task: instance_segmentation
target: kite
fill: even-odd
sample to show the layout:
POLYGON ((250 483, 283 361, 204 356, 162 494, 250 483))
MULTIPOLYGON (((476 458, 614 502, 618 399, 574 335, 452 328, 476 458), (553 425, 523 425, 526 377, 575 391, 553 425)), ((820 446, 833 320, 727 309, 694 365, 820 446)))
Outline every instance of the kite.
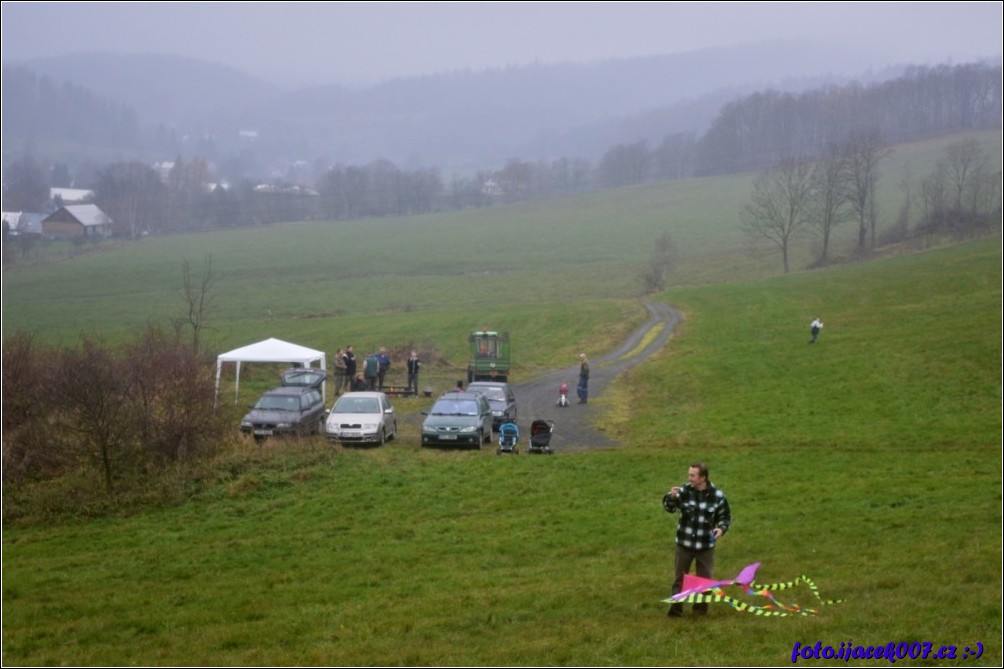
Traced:
POLYGON ((662 601, 669 604, 684 603, 703 603, 720 602, 728 604, 737 610, 761 616, 815 615, 819 613, 818 609, 806 608, 796 605, 785 605, 776 599, 772 592, 793 588, 802 583, 807 585, 822 605, 841 603, 845 600, 823 600, 812 580, 803 575, 790 582, 767 584, 757 584, 754 580, 756 571, 761 563, 754 563, 744 568, 733 580, 713 580, 685 573, 681 592, 662 601), (749 595, 765 597, 770 602, 763 605, 754 605, 724 594, 722 587, 738 585, 749 595))

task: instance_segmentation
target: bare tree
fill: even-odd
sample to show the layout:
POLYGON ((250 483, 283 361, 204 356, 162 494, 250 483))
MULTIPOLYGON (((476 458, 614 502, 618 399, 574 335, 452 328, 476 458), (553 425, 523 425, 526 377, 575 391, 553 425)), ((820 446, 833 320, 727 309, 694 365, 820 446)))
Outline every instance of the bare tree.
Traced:
POLYGON ((835 227, 849 219, 849 212, 847 208, 848 179, 849 180, 847 157, 838 145, 830 145, 826 154, 817 164, 813 171, 812 202, 812 211, 811 222, 818 230, 822 245, 818 264, 823 265, 827 263, 831 236, 835 227))
POLYGON ((800 158, 791 158, 783 161, 773 168, 759 174, 754 178, 752 200, 746 204, 741 213, 744 231, 752 238, 765 238, 778 247, 782 255, 784 272, 789 273, 789 252, 791 243, 806 225, 811 212, 811 202, 814 166, 811 162, 800 158))
POLYGON ((965 195, 972 190, 974 182, 986 168, 987 158, 980 143, 974 137, 953 143, 948 146, 945 162, 946 176, 953 193, 953 205, 958 212, 968 208, 965 195))
POLYGON ((668 275, 672 272, 675 266, 677 257, 677 248, 669 233, 663 232, 662 236, 656 239, 652 255, 642 275, 644 293, 649 294, 665 290, 668 275))
POLYGON ((133 421, 129 419, 131 377, 108 348, 89 338, 83 336, 80 350, 67 350, 63 353, 59 367, 61 410, 59 418, 60 428, 78 437, 86 455, 95 461, 103 476, 107 493, 113 492, 115 478, 130 461, 128 452, 133 444, 133 421))
POLYGON ((191 350, 194 355, 198 355, 200 351, 202 333, 206 326, 206 320, 213 301, 212 289, 214 285, 216 277, 212 269, 212 254, 207 254, 204 260, 203 271, 201 277, 193 277, 188 260, 183 262, 183 296, 186 306, 186 313, 184 317, 173 319, 176 334, 180 337, 185 328, 191 328, 191 350))
POLYGON ((885 147, 880 133, 876 128, 853 135, 845 144, 849 181, 848 200, 859 224, 858 251, 863 253, 868 245, 870 232, 871 246, 874 246, 877 214, 875 199, 876 184, 879 176, 878 165, 892 150, 885 147))
POLYGON ((167 203, 168 190, 154 170, 141 163, 116 163, 108 166, 101 172, 95 189, 97 193, 97 204, 114 220, 117 233, 135 237, 146 232, 154 232, 161 228, 168 208, 167 203))

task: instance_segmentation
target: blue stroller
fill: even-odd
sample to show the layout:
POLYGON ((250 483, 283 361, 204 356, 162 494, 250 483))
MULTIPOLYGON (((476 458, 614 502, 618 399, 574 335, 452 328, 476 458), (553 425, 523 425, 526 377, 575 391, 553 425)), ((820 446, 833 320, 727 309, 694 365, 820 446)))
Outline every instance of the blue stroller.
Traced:
POLYGON ((497 455, 504 453, 518 454, 519 431, 517 425, 513 423, 502 423, 499 428, 499 443, 497 451, 497 455))

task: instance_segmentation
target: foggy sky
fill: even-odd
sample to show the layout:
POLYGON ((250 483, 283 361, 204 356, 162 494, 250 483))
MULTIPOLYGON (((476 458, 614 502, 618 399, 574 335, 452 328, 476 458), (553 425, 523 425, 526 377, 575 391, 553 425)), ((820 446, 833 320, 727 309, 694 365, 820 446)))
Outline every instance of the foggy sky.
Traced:
POLYGON ((3 2, 0 50, 4 64, 37 57, 94 51, 173 54, 224 64, 281 85, 374 83, 388 78, 466 69, 477 70, 533 63, 588 62, 612 58, 664 54, 775 39, 847 44, 874 58, 874 65, 956 63, 997 56, 1002 52, 1002 4, 998 2, 906 3, 427 3, 94 3, 3 2))

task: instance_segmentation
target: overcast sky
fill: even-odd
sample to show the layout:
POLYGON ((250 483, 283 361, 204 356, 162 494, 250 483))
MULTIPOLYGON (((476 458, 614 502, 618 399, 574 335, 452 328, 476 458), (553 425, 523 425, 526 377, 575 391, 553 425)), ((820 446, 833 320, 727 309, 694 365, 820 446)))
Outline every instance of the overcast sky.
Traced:
POLYGON ((532 3, 447 3, 425 2, 393 3, 260 3, 2 2, 2 63, 44 56, 93 51, 175 54, 228 65, 278 84, 365 84, 395 77, 463 69, 478 70, 531 63, 579 62, 670 53, 771 39, 794 39, 849 44, 863 52, 875 54, 876 66, 897 63, 937 64, 1000 56, 1002 49, 1002 2, 903 3, 631 3, 532 3))

